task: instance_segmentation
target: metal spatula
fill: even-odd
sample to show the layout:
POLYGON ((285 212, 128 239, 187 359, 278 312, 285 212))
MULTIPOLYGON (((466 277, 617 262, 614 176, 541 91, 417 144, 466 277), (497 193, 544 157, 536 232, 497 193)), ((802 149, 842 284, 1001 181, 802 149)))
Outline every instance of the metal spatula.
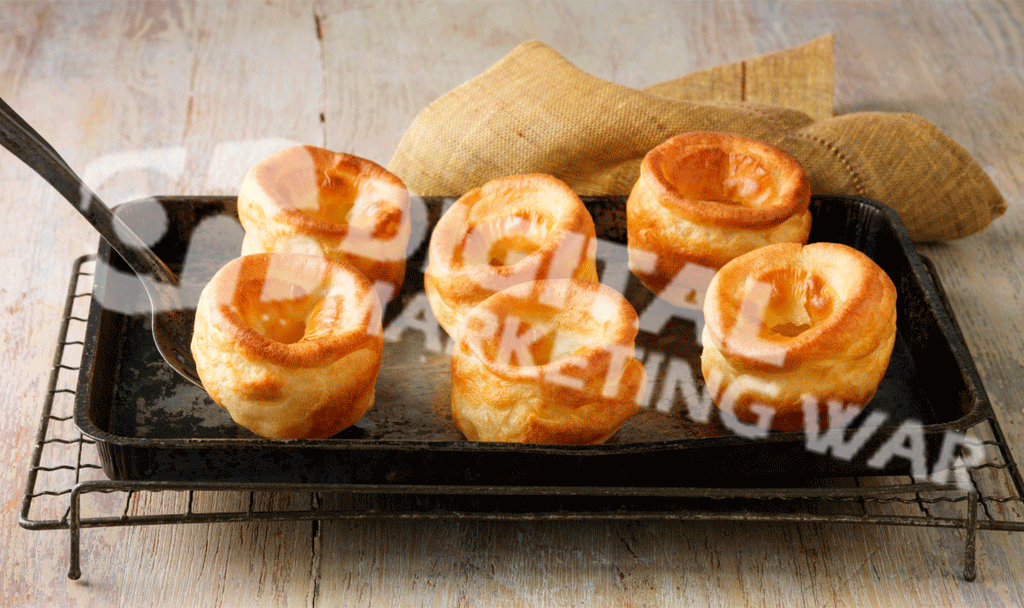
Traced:
POLYGON ((108 206, 88 187, 55 150, 2 99, 0 99, 0 143, 46 180, 74 207, 80 212, 140 278, 150 299, 152 310, 152 331, 157 348, 168 364, 184 377, 198 386, 202 386, 190 348, 195 312, 182 305, 178 288, 179 278, 120 218, 116 217, 108 206))

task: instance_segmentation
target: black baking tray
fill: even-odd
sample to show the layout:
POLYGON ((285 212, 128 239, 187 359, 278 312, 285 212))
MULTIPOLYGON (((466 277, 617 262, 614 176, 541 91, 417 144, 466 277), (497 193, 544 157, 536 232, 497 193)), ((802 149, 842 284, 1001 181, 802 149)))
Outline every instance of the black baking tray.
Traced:
MULTIPOLYGON (((658 301, 625 269, 625 200, 621 197, 583 197, 595 220, 599 238, 598 265, 601 280, 623 291, 642 316, 637 346, 649 371, 649 401, 608 443, 595 446, 531 445, 466 441, 451 424, 447 336, 415 311, 424 305, 422 275, 430 229, 453 198, 414 198, 408 268, 402 292, 386 307, 383 362, 376 386, 376 404, 359 423, 330 439, 278 441, 260 438, 234 423, 204 392, 177 375, 163 362, 153 343, 145 292, 120 258, 101 242, 74 415, 81 432, 95 440, 105 474, 116 480, 229 481, 311 483, 494 484, 582 486, 797 486, 832 477, 918 472, 934 464, 945 441, 989 416, 991 407, 961 335, 936 281, 914 248, 896 213, 880 203, 858 197, 816 196, 812 199, 813 227, 810 240, 840 242, 865 252, 889 274, 898 289, 898 330, 891 362, 873 401, 847 431, 852 435, 870 412, 884 411, 888 416, 880 426, 866 430, 869 439, 852 455, 821 454, 807 449, 805 434, 777 432, 754 438, 731 432, 714 413, 702 423, 690 418, 688 408, 705 388, 700 370, 699 314, 680 310, 670 316, 652 307, 658 301), (881 452, 892 455, 882 463, 871 459, 881 452)), ((157 197, 120 205, 116 211, 131 226, 149 234, 157 254, 182 275, 184 299, 194 302, 207 279, 224 263, 238 255, 242 234, 233 197, 157 197)))

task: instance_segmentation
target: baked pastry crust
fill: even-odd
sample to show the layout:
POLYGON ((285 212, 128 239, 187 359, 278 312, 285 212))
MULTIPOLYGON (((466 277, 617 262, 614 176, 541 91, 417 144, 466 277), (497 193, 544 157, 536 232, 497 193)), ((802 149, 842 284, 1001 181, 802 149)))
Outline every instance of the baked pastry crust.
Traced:
POLYGON ((191 349, 204 387, 214 402, 227 409, 236 422, 259 436, 277 439, 329 438, 356 422, 373 405, 375 380, 380 367, 383 342, 380 303, 370 283, 358 270, 343 261, 304 254, 274 253, 245 255, 228 263, 216 273, 200 294, 191 349))
POLYGON ((570 278, 597 281, 595 254, 596 236, 592 217, 577 195, 565 184, 552 176, 543 174, 525 174, 495 179, 461 196, 441 217, 433 230, 429 247, 429 262, 425 271, 424 288, 435 317, 449 335, 454 335, 456 325, 471 309, 490 295, 519 283, 543 279, 570 278))
POLYGON ((245 232, 241 254, 272 252, 304 253, 342 259, 356 267, 374 283, 381 300, 386 302, 397 294, 404 279, 408 244, 411 228, 408 191, 400 179, 372 161, 347 154, 310 146, 292 146, 269 156, 251 168, 241 184, 238 200, 238 215, 245 232))
POLYGON ((488 297, 459 324, 452 364, 452 414, 455 425, 469 440, 532 443, 592 444, 606 441, 637 411, 647 384, 644 366, 636 359, 634 342, 638 329, 637 312, 617 291, 598 283, 576 279, 556 279, 522 283, 488 297))
POLYGON ((859 411, 870 402, 886 371, 896 335, 896 288, 883 270, 863 253, 845 245, 821 242, 803 246, 793 243, 770 245, 738 257, 721 268, 711 282, 704 305, 705 326, 703 336, 702 371, 714 402, 746 424, 756 424, 758 417, 751 405, 760 403, 775 410, 769 429, 798 430, 805 428, 804 403, 818 405, 818 429, 828 428, 827 401, 835 401, 859 411))
MULTIPOLYGON (((780 242, 806 242, 811 226, 809 179, 798 161, 786 152, 767 143, 734 134, 714 132, 688 132, 671 138, 649 152, 642 160, 639 177, 627 201, 627 232, 630 269, 652 292, 682 306, 679 294, 662 294, 688 263, 716 270, 735 257, 759 247, 780 242)), ((699 293, 706 285, 693 287, 699 293)))

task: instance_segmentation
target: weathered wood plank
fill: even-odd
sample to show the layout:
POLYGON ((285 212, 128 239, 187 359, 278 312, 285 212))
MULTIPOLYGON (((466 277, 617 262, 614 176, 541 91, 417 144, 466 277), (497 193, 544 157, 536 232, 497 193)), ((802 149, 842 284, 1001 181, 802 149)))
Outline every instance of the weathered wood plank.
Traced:
MULTIPOLYGON (((645 87, 693 71, 802 43, 830 31, 836 35, 836 111, 885 110, 919 112, 949 134, 981 162, 1010 203, 1008 212, 988 229, 963 241, 920 248, 935 261, 1017 460, 1024 463, 1024 318, 1021 297, 1024 169, 1024 10, 1018 2, 706 2, 702 3, 537 1, 526 3, 445 2, 131 3, 3 2, 0 16, 0 96, 25 115, 82 172, 103 179, 93 187, 112 204, 148 194, 231 193, 244 169, 263 152, 288 140, 325 145, 386 163, 406 126, 424 105, 490 66, 521 40, 542 39, 586 71, 626 86, 645 87), (180 150, 184 163, 150 167, 129 152, 180 150), (97 167, 104 156, 126 164, 115 176, 97 167)), ((978 581, 960 580, 964 534, 959 530, 720 522, 352 522, 191 525, 83 530, 84 582, 66 582, 67 533, 25 531, 14 525, 72 259, 96 248, 96 234, 47 186, 5 152, 0 154, 0 248, 5 274, 0 290, 0 404, 8 414, 0 418, 0 484, 6 525, 0 528, 0 606, 131 605, 279 606, 702 605, 892 606, 899 605, 1024 605, 1024 540, 1019 533, 980 532, 978 581)), ((184 494, 138 496, 130 509, 166 512, 181 508, 184 494)), ((225 493, 198 496, 193 508, 208 511, 237 507, 248 497, 225 493)), ((1020 505, 992 506, 995 515, 1020 518, 1020 505)), ((257 497, 260 505, 301 501, 303 496, 257 497)), ((123 496, 96 497, 95 510, 119 504, 123 496)), ((957 507, 928 507, 938 514, 953 514, 957 507)))

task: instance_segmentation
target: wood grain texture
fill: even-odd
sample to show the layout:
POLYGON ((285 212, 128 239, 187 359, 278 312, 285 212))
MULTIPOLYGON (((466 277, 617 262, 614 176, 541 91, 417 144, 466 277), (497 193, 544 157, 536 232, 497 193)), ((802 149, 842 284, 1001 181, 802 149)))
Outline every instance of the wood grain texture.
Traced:
MULTIPOLYGON (((934 260, 1017 460, 1024 461, 1024 300, 1020 292, 1024 269, 1024 6, 1014 1, 832 2, 523 1, 522 2, 177 2, 141 3, 0 2, 0 95, 43 133, 77 170, 101 180, 92 186, 111 204, 150 194, 227 193, 257 155, 290 141, 326 145, 385 163, 412 117, 432 100, 482 71, 523 40, 541 39, 583 70, 626 86, 645 87, 697 70, 796 45, 830 32, 835 34, 835 111, 885 110, 920 113, 965 147, 986 169, 1009 203, 1009 211, 989 228, 962 241, 920 247, 934 260), (165 162, 158 171, 139 161, 139 153, 157 150, 165 162)), ((0 283, 0 462, 0 606, 678 606, 1009 606, 1024 605, 1024 534, 980 532, 978 581, 960 579, 963 535, 961 531, 851 525, 676 522, 352 522, 192 525, 84 530, 82 538, 84 581, 67 581, 67 532, 31 532, 17 526, 17 516, 71 262, 96 248, 97 235, 58 195, 5 151, 0 156, 0 257, 5 278, 0 283)), ((186 499, 178 493, 144 496, 142 507, 173 511, 186 499)), ((242 498, 232 494, 204 496, 197 509, 229 508, 242 498)), ((295 496, 261 497, 261 501, 303 500, 295 496)))

